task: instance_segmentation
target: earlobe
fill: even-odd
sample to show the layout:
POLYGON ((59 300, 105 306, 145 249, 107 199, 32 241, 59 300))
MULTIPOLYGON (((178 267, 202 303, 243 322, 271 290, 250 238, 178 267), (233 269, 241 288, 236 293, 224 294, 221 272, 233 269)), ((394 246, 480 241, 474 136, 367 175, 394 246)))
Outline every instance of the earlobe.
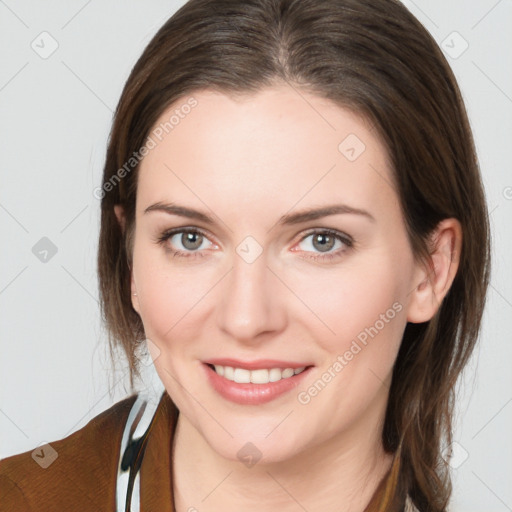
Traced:
POLYGON ((407 321, 414 323, 419 323, 428 321, 435 315, 452 284, 459 265, 462 242, 462 229, 458 220, 451 218, 440 222, 432 236, 431 243, 432 247, 431 254, 432 266, 427 269, 423 266, 418 266, 414 279, 417 284, 411 294, 412 298, 409 303, 407 321))
POLYGON ((125 214, 123 206, 119 204, 115 204, 117 205, 114 205, 114 212, 124 234, 125 226, 125 214))

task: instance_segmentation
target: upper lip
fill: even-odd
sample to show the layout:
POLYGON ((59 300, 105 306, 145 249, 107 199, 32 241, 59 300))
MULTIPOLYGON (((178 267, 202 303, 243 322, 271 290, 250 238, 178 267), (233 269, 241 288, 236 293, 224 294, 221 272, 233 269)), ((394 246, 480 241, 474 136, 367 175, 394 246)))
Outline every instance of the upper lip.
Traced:
POLYGON ((244 361, 231 358, 214 358, 203 362, 206 364, 225 366, 250 370, 279 368, 283 369, 290 368, 294 369, 311 366, 309 363, 300 363, 292 361, 287 361, 267 359, 261 359, 250 361, 244 361))

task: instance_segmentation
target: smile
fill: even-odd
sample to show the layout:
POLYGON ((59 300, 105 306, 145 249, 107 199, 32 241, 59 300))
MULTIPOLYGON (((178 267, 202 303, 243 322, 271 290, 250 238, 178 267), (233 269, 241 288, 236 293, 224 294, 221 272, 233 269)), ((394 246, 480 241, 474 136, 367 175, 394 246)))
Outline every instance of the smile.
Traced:
MULTIPOLYGON (((253 369, 210 363, 202 363, 206 375, 207 381, 216 393, 228 401, 244 405, 258 405, 266 403, 285 395, 297 387, 310 372, 314 366, 276 367, 274 362, 266 365, 275 366, 264 368, 262 363, 258 363, 258 367, 253 369)), ((252 366, 246 364, 243 366, 252 366)))
POLYGON ((306 367, 294 368, 287 368, 283 369, 279 368, 263 369, 249 370, 241 368, 235 368, 230 366, 212 365, 217 374, 228 380, 238 383, 243 383, 266 384, 286 379, 303 372, 306 367))

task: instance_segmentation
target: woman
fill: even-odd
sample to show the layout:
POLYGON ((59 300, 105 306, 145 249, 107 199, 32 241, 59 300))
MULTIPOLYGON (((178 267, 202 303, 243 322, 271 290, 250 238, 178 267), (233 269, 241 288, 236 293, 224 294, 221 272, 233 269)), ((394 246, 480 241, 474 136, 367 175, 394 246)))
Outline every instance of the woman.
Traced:
POLYGON ((98 261, 103 313, 113 345, 125 348, 133 378, 138 375, 141 354, 148 349, 165 390, 157 402, 132 394, 72 435, 34 452, 13 456, 1 462, 3 510, 61 509, 213 511, 258 510, 445 511, 450 495, 450 479, 441 448, 450 444, 453 388, 477 341, 489 276, 489 230, 484 195, 465 109, 453 74, 433 39, 401 4, 392 0, 190 0, 158 31, 131 72, 116 111, 100 190, 102 215, 98 261), (58 456, 43 471, 35 458, 46 459, 52 449, 58 456))

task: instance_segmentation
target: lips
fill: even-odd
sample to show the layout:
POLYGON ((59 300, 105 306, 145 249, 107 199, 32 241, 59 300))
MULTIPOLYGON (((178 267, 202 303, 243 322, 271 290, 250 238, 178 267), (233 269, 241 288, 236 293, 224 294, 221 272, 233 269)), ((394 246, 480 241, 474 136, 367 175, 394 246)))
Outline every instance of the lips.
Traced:
POLYGON ((203 363, 202 366, 205 370, 208 381, 215 391, 228 400, 239 404, 252 405, 264 404, 292 390, 308 375, 313 365, 293 361, 271 360, 243 361, 229 358, 225 359, 216 358, 203 363))

